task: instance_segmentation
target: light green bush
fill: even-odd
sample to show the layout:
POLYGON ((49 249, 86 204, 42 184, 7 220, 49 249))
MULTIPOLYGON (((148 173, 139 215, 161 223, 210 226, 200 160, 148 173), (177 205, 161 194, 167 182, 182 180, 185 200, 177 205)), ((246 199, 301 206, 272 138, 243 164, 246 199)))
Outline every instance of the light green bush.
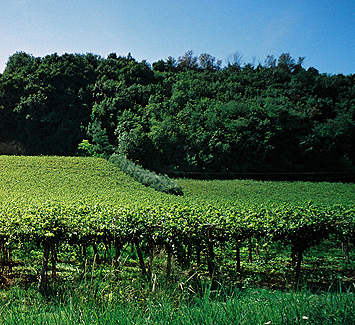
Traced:
POLYGON ((176 195, 183 195, 183 192, 181 188, 177 183, 177 182, 171 179, 166 175, 156 174, 155 172, 147 170, 140 166, 135 164, 124 156, 117 154, 113 154, 109 159, 110 162, 116 165, 123 171, 132 177, 137 181, 146 186, 151 187, 158 191, 176 195))

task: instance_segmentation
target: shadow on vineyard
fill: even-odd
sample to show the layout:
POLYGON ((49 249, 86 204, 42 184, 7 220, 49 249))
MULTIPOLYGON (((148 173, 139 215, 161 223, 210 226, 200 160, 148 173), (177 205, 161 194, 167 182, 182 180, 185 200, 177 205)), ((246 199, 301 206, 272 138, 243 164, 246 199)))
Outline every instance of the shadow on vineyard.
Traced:
MULTIPOLYGON (((177 324, 215 323, 222 324, 264 324, 270 321, 274 324, 296 323, 305 324, 351 324, 355 317, 352 272, 354 264, 345 262, 344 254, 340 248, 328 241, 306 254, 300 289, 297 293, 293 289, 293 275, 290 271, 290 263, 284 250, 280 256, 279 246, 260 250, 258 255, 252 255, 252 262, 247 248, 241 249, 242 265, 240 273, 235 273, 236 264, 230 258, 228 248, 218 257, 229 258, 229 263, 224 264, 212 279, 208 277, 208 270, 202 267, 197 268, 195 264, 183 269, 174 258, 171 265, 169 278, 166 274, 167 267, 166 252, 155 250, 150 277, 142 277, 137 251, 129 245, 123 250, 119 260, 113 260, 114 250, 106 250, 104 245, 98 245, 96 254, 92 248, 88 249, 84 260, 79 250, 72 250, 68 245, 59 250, 56 273, 48 272, 48 286, 40 293, 37 288, 39 269, 32 266, 40 264, 42 254, 25 246, 22 254, 14 257, 14 263, 7 284, 3 284, 0 293, 0 316, 3 324, 39 324, 45 322, 67 324, 83 322, 93 324, 109 323, 140 324, 172 323, 177 324)), ((354 260, 354 255, 351 251, 351 259, 354 260)), ((150 258, 144 254, 145 261, 150 258)))
MULTIPOLYGON (((46 276, 45 287, 40 288, 44 294, 52 293, 53 288, 60 291, 60 285, 67 285, 80 286, 83 282, 107 279, 109 285, 113 283, 119 287, 128 279, 128 283, 137 282, 153 291, 162 283, 183 289, 186 285, 191 293, 200 293, 202 283, 208 282, 216 288, 223 286, 245 289, 250 286, 282 290, 305 289, 312 292, 336 292, 340 289, 349 292, 354 292, 354 261, 355 254, 353 248, 348 252, 344 251, 344 244, 339 241, 326 240, 320 245, 314 247, 305 253, 301 273, 297 284, 289 247, 283 247, 278 244, 270 245, 260 242, 253 241, 248 247, 244 246, 240 250, 240 261, 235 259, 236 252, 231 245, 226 245, 215 252, 215 272, 210 276, 206 257, 200 257, 199 265, 193 261, 181 260, 169 254, 166 249, 157 247, 151 250, 146 247, 140 247, 140 253, 134 243, 127 243, 122 249, 118 258, 114 248, 100 244, 87 247, 73 247, 66 245, 57 248, 57 255, 55 261, 52 255, 43 273, 43 253, 35 246, 26 244, 22 245, 21 250, 13 251, 11 255, 11 260, 5 259, 3 253, 0 265, 1 269, 1 288, 10 288, 17 285, 23 288, 38 287, 41 276, 46 276)), ((9 252, 1 250, 6 253, 9 258, 9 252)))

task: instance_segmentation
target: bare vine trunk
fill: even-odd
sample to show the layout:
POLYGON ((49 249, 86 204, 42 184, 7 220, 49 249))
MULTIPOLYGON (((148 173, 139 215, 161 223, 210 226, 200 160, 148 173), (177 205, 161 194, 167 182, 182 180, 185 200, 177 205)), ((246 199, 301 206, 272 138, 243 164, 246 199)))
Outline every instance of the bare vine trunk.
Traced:
POLYGON ((47 289, 48 280, 47 278, 48 266, 50 250, 50 246, 48 242, 44 240, 43 245, 43 250, 42 267, 38 286, 39 290, 43 292, 44 291, 47 289))
POLYGON ((237 272, 241 272, 241 266, 240 251, 240 244, 238 240, 236 243, 236 256, 237 268, 237 272))
POLYGON ((134 243, 138 257, 140 266, 142 273, 144 276, 147 275, 147 271, 146 270, 143 256, 142 252, 140 248, 138 239, 135 239, 134 243))

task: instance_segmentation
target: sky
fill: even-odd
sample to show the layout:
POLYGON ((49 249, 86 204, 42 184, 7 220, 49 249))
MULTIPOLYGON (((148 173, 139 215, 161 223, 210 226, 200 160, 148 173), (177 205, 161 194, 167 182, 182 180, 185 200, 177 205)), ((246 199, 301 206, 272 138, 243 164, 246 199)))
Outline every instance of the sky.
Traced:
POLYGON ((40 57, 54 53, 94 53, 104 57, 113 52, 123 56, 129 53, 138 61, 145 60, 151 63, 169 56, 177 58, 189 50, 193 50, 194 54, 208 53, 225 62, 237 51, 242 56, 242 63, 263 63, 267 54, 278 56, 282 53, 290 53, 293 58, 305 57, 304 66, 317 68, 321 73, 338 74, 355 74, 355 0, 296 0, 292 1, 264 0, 140 0, 0 0, 0 74, 4 70, 8 58, 18 50, 40 57))

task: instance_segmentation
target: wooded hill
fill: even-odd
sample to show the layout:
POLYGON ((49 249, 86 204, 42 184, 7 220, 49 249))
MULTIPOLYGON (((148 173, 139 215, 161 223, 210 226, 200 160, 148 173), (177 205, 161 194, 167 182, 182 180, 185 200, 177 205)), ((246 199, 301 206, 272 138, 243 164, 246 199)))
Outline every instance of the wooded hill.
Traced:
POLYGON ((39 58, 19 51, 9 58, 5 71, 0 77, 0 153, 20 153, 32 155, 67 155, 84 154, 108 156, 115 152, 122 154, 146 168, 164 172, 183 171, 215 172, 286 171, 336 171, 340 168, 353 169, 355 164, 355 75, 337 75, 321 74, 314 68, 303 69, 303 57, 295 61, 287 52, 277 59, 269 55, 263 65, 241 65, 237 57, 225 67, 211 55, 205 53, 197 57, 190 51, 176 60, 170 57, 149 65, 146 61, 138 62, 129 55, 124 57, 111 54, 106 58, 91 54, 54 54, 39 58))

